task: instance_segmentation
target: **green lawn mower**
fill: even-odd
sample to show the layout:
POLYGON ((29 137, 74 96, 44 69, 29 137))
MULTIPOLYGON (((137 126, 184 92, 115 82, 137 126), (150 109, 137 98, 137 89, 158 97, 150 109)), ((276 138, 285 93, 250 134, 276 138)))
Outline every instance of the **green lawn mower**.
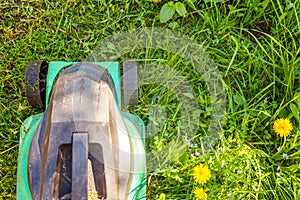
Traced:
POLYGON ((46 200, 61 200, 70 199, 74 200, 91 199, 124 200, 131 200, 146 199, 146 185, 145 172, 146 168, 145 145, 145 127, 143 121, 138 117, 129 113, 122 111, 121 105, 137 104, 137 90, 138 84, 136 63, 132 61, 124 61, 122 79, 118 62, 83 62, 79 63, 54 61, 49 63, 43 62, 30 62, 26 70, 26 93, 29 104, 33 107, 45 107, 45 112, 31 116, 26 119, 21 127, 20 136, 17 178, 17 200, 33 199, 46 200))

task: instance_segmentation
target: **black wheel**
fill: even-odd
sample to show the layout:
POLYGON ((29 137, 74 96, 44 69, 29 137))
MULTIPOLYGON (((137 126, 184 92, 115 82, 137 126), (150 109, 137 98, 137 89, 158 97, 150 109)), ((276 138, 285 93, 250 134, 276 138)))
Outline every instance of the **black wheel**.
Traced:
POLYGON ((122 86, 123 106, 133 106, 138 105, 138 77, 137 62, 135 61, 129 60, 125 60, 123 63, 123 71, 122 86))
POLYGON ((46 99, 46 78, 48 70, 48 65, 46 61, 33 61, 28 63, 28 65, 26 69, 25 80, 26 95, 29 103, 32 107, 45 107, 46 99))

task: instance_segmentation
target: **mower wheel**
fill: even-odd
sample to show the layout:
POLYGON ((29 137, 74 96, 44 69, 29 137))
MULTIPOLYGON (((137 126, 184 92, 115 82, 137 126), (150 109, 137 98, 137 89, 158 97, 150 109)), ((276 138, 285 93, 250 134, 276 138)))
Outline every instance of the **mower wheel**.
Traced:
POLYGON ((123 69, 122 88, 123 102, 123 106, 134 106, 138 105, 138 77, 137 62, 132 60, 124 60, 123 65, 123 69))
POLYGON ((25 80, 26 96, 29 104, 33 107, 45 107, 46 99, 46 78, 48 70, 48 65, 46 61, 33 61, 28 63, 26 70, 25 76, 25 80))

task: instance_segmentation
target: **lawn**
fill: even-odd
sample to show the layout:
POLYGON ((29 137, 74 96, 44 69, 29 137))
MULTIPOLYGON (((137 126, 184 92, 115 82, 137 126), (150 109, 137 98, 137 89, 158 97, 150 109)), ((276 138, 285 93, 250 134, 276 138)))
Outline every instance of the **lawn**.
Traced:
POLYGON ((147 199, 196 199, 195 192, 201 197, 204 191, 208 199, 274 199, 279 200, 300 199, 300 140, 300 114, 299 68, 300 64, 300 1, 276 0, 252 1, 232 0, 191 0, 173 1, 135 0, 41 1, 37 0, 19 1, 2 0, 0 4, 0 156, 0 199, 16 199, 16 194, 19 130, 23 121, 28 116, 42 112, 42 109, 32 109, 26 101, 24 76, 27 63, 32 60, 61 61, 83 61, 90 57, 92 51, 96 49, 98 61, 115 60, 122 62, 124 58, 136 59, 140 66, 146 66, 140 70, 139 106, 123 108, 141 117, 147 126, 148 135, 146 145, 148 158, 154 158, 155 162, 148 161, 147 184, 147 199), (155 28, 160 41, 156 43, 146 37, 147 42, 142 45, 137 42, 131 44, 130 39, 135 40, 138 36, 127 32, 145 27, 155 28), (289 135, 282 137, 273 130, 274 122, 280 118, 288 119, 293 127, 289 135), (203 179, 194 174, 194 170, 204 169, 210 175, 203 179), (120 53, 115 50, 123 45, 130 49, 120 53), (200 49, 190 48, 186 41, 197 44, 200 49), (173 33, 182 35, 181 40, 172 37, 173 33), (200 71, 197 63, 200 59, 204 66, 200 71), (110 38, 116 34, 117 40, 110 38))

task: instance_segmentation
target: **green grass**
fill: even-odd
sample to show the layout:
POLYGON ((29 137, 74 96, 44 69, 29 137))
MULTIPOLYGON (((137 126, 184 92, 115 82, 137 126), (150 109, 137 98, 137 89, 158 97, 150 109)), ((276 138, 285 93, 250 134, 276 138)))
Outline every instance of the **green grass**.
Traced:
MULTIPOLYGON (((148 187, 147 194, 149 199, 194 199, 193 189, 198 186, 191 177, 192 168, 199 163, 205 163, 211 170, 212 178, 203 186, 207 192, 209 199, 300 199, 300 160, 299 124, 300 94, 299 85, 300 47, 299 43, 300 33, 300 1, 279 0, 227 1, 219 3, 206 3, 202 1, 195 3, 196 10, 187 6, 188 14, 184 17, 174 16, 169 22, 162 24, 159 20, 159 12, 164 2, 156 4, 151 1, 128 0, 108 1, 103 4, 99 1, 68 1, 46 1, 5 1, 0 4, 0 162, 0 199, 16 199, 16 175, 18 151, 19 129, 24 118, 42 111, 28 107, 25 95, 24 80, 25 69, 28 62, 35 59, 46 60, 82 61, 89 56, 91 51, 106 38, 118 32, 145 27, 153 27, 172 28, 202 44, 218 68, 222 77, 227 100, 226 117, 222 132, 222 139, 212 150, 198 157, 189 158, 190 154, 201 151, 201 139, 207 132, 212 109, 211 98, 204 80, 191 64, 187 62, 177 54, 156 49, 138 49, 121 56, 139 59, 142 64, 151 63, 145 59, 168 66, 177 71, 188 80, 200 109, 198 128, 190 142, 198 144, 198 148, 191 148, 174 162, 169 162, 148 173, 148 187), (294 126, 292 134, 285 140, 276 135, 272 129, 273 121, 280 117, 290 118, 294 126), (282 156, 285 152, 289 156, 287 160, 282 156)), ((139 106, 129 110, 141 117, 151 127, 156 128, 157 134, 147 139, 147 151, 158 158, 164 149, 175 140, 180 120, 180 105, 173 91, 157 84, 145 84, 140 87, 139 106), (159 104, 158 108, 151 111, 151 105, 159 104), (153 122, 153 117, 155 112, 159 112, 157 119, 153 122)), ((172 155, 167 155, 164 160, 173 159, 172 155)), ((165 78, 172 78, 169 73, 165 78)), ((172 82, 178 86, 180 82, 172 82)), ((172 148, 172 154, 177 154, 172 148)))

